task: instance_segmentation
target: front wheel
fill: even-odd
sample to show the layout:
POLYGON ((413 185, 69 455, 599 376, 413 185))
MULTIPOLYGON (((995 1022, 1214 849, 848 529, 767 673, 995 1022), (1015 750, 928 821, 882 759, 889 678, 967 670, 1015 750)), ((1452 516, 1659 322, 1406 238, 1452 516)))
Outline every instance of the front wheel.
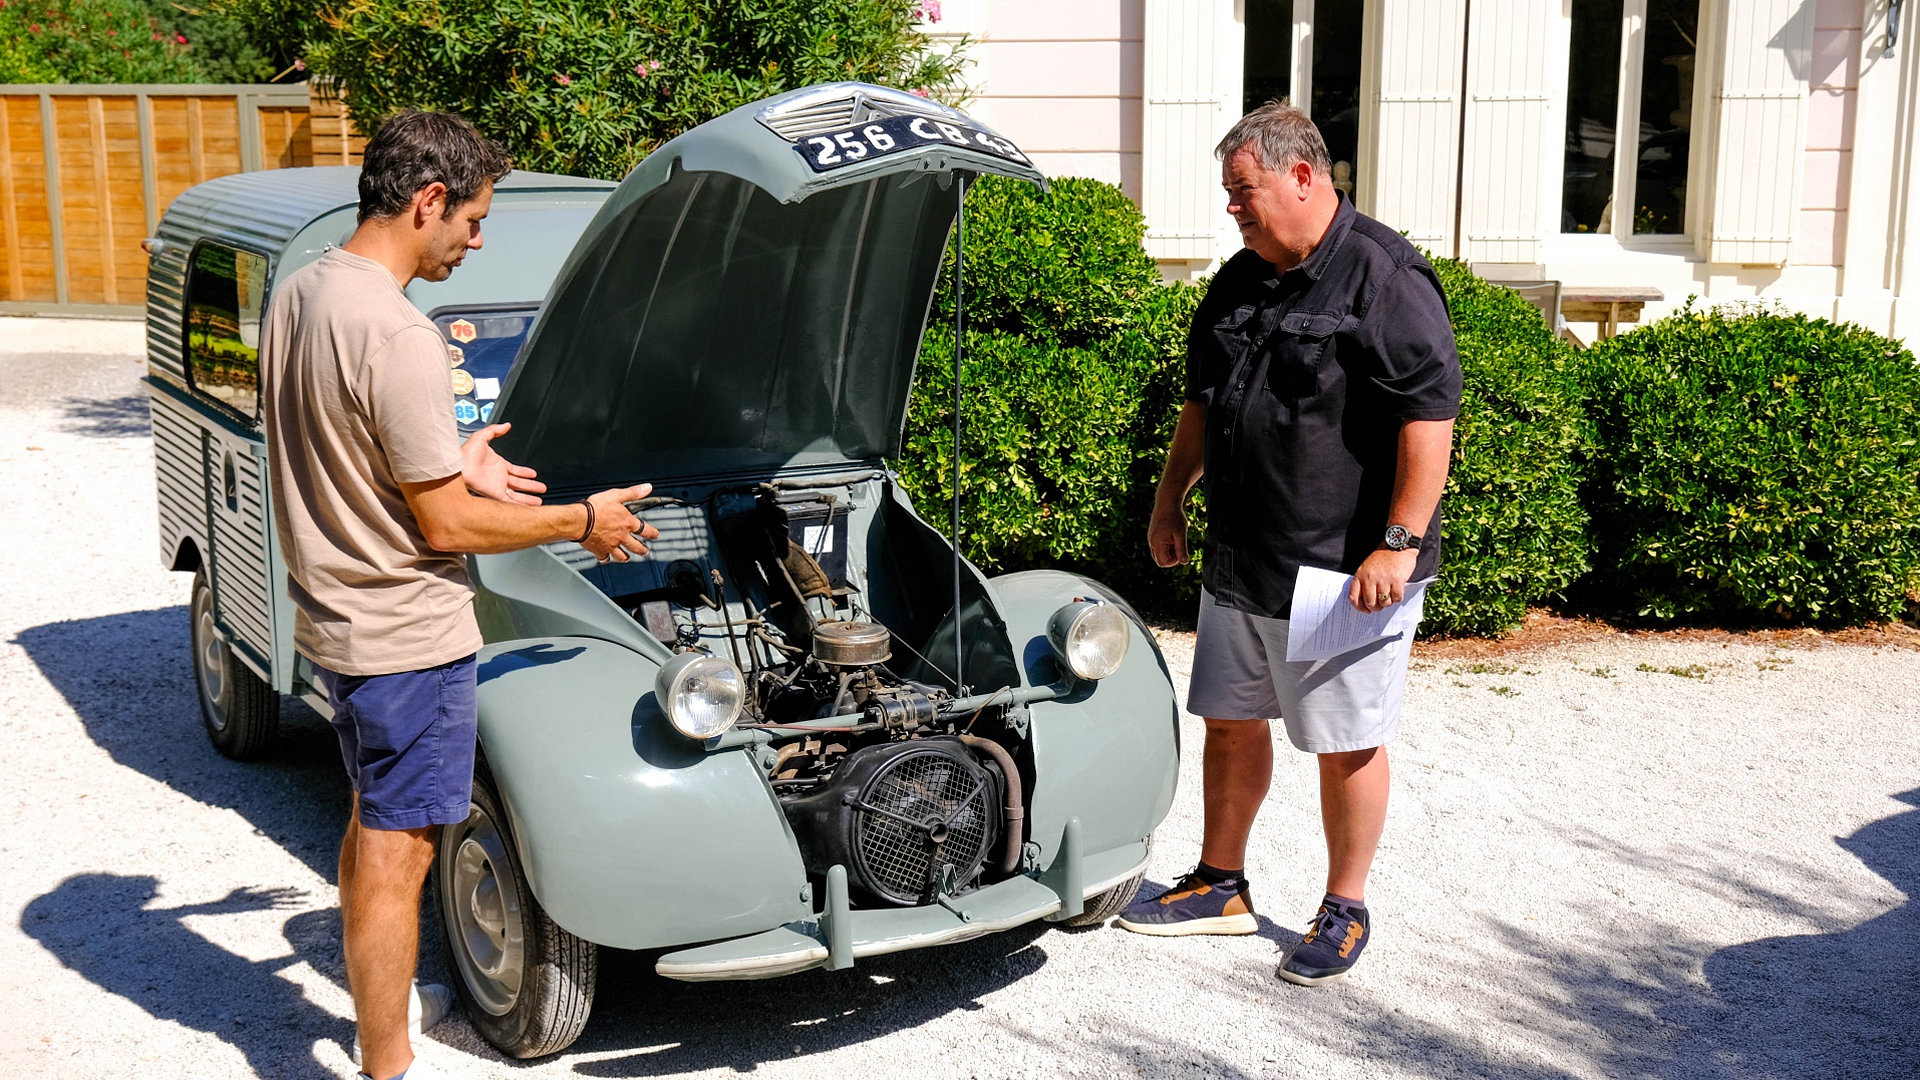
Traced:
POLYGON ((251 760, 264 754, 273 744, 278 728, 278 693, 235 656, 215 625, 213 597, 205 569, 195 572, 190 603, 190 639, 200 708, 209 737, 219 753, 236 760, 251 760))
POLYGON ((436 898, 467 1016, 483 1036, 504 1054, 523 1059, 555 1053, 569 1046, 581 1034, 590 1013, 597 977, 597 946, 565 931, 548 918, 531 891, 512 844, 503 807, 489 775, 484 768, 476 770, 469 818, 462 824, 442 828, 436 855, 436 898))
POLYGON ((1086 899, 1082 914, 1062 920, 1060 925, 1071 928, 1099 925, 1123 912, 1135 899, 1144 881, 1145 869, 1115 886, 1086 899))

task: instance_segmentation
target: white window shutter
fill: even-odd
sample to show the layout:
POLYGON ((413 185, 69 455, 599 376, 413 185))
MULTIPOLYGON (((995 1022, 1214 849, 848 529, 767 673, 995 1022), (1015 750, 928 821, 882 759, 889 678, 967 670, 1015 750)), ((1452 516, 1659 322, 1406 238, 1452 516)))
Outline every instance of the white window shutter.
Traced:
POLYGON ((1814 4, 1801 0, 1720 0, 1717 62, 1713 63, 1711 180, 1704 205, 1703 256, 1713 262, 1784 266, 1790 258, 1797 221, 1809 98, 1814 4))
POLYGON ((1366 44, 1374 109, 1362 109, 1363 143, 1357 189, 1360 204, 1372 215, 1438 255, 1453 254, 1461 113, 1460 102, 1467 3, 1463 0, 1376 0, 1366 11, 1366 44))
POLYGON ((1218 166, 1211 152, 1224 130, 1217 130, 1221 109, 1221 91, 1218 82, 1218 52, 1221 23, 1218 0, 1145 0, 1142 142, 1142 203, 1147 225, 1146 248, 1158 260, 1211 260, 1217 256, 1223 215, 1218 166))
POLYGON ((1463 136, 1462 257, 1472 262, 1539 263, 1548 220, 1543 177, 1558 176, 1563 139, 1549 127, 1554 88, 1549 83, 1549 57, 1545 48, 1551 22, 1562 17, 1559 0, 1475 0, 1470 9, 1466 66, 1466 101, 1463 136))

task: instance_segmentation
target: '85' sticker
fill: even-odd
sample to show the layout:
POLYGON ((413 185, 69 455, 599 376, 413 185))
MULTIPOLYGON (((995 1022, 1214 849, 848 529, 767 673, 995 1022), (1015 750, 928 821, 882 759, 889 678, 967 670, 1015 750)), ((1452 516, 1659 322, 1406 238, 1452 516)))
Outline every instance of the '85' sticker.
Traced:
POLYGON ((914 117, 889 117, 839 131, 804 137, 794 145, 814 171, 821 172, 857 164, 870 159, 930 145, 962 147, 1021 164, 1029 164, 1028 159, 1011 141, 967 125, 918 116, 914 117))

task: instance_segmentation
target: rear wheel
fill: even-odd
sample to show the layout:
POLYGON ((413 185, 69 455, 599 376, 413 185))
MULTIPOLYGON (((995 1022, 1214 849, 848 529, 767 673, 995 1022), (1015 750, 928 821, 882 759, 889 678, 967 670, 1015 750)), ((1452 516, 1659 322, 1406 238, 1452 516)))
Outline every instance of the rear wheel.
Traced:
POLYGON ((270 749, 277 733, 279 695, 234 654, 215 626, 212 591, 204 568, 194 575, 190 605, 190 632, 193 662, 201 714, 212 743, 223 755, 240 761, 258 758, 270 749))
POLYGON ((549 919, 534 897, 514 850, 504 811, 490 776, 483 768, 475 771, 470 816, 463 824, 443 827, 436 856, 436 892, 441 918, 468 1017, 491 1045, 518 1059, 557 1053, 577 1039, 589 1016, 597 978, 597 948, 567 932, 549 919))

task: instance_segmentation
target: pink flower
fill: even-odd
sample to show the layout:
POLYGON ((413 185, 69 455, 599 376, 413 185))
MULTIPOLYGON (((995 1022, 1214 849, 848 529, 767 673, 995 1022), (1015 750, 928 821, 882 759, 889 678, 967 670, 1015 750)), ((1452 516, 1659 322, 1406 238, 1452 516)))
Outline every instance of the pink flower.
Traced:
POLYGON ((553 77, 557 83, 562 86, 566 86, 570 85, 572 80, 569 75, 563 74, 558 74, 553 77))
POLYGON ((649 73, 645 63, 643 62, 635 65, 634 70, 637 77, 644 77, 649 73))
POLYGON ((108 36, 117 36, 117 31, 110 28, 107 32, 108 36))
POLYGON ((941 0, 922 0, 916 11, 917 21, 931 24, 940 22, 942 17, 941 0))
POLYGON ((656 60, 644 60, 636 64, 634 68, 636 75, 643 78, 654 72, 658 71, 662 66, 661 61, 656 60))
POLYGON ((912 93, 927 99, 930 95, 928 89, 923 87, 922 87, 912 89, 912 93))
POLYGON ((183 33, 175 33, 175 42, 182 45, 188 44, 188 39, 183 33))
POLYGON ((303 71, 307 70, 307 66, 303 58, 296 58, 292 65, 295 71, 303 71))
POLYGON ((152 34, 152 40, 157 41, 161 40, 161 36, 157 31, 152 34))

